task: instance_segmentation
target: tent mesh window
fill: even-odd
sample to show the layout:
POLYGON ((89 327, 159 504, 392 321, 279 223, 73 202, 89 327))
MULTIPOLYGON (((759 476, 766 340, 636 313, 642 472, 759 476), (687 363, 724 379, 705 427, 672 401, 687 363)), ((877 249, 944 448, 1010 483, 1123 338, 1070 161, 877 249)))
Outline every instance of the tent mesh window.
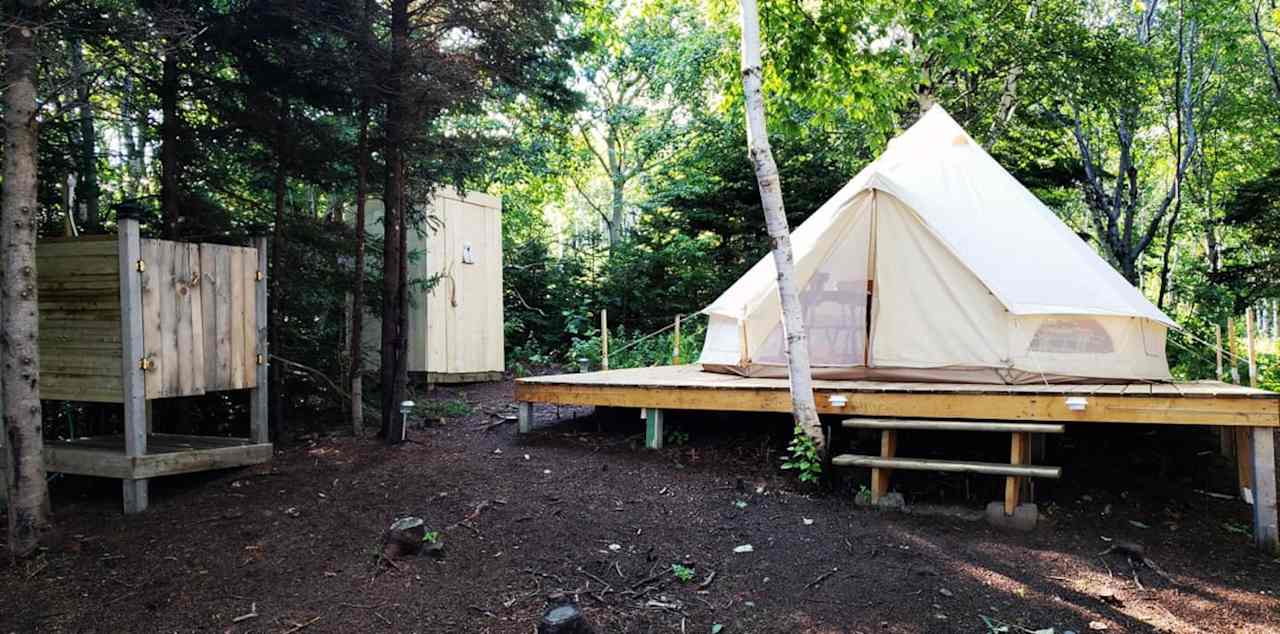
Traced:
POLYGON ((1055 319, 1044 322, 1038 327, 1029 347, 1032 352, 1078 354, 1102 354, 1114 352, 1113 342, 1103 326, 1094 319, 1085 318, 1055 319))

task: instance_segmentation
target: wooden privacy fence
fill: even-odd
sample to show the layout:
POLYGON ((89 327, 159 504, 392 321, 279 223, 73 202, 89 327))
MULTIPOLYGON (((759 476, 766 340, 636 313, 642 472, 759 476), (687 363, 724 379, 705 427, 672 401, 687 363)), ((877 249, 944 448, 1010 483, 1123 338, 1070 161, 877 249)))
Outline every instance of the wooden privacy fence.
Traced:
MULTIPOLYGON (((143 239, 138 273, 143 336, 141 358, 134 360, 143 373, 146 399, 199 395, 211 391, 255 388, 260 357, 258 323, 257 318, 257 285, 262 283, 256 248, 143 239)), ((121 381, 121 304, 118 247, 114 235, 101 238, 43 242, 38 247, 42 397, 50 399, 104 402, 124 402, 121 381)))
POLYGON ((147 479, 156 476, 269 462, 272 452, 267 425, 267 320, 266 239, 257 238, 255 248, 141 239, 137 219, 120 214, 118 235, 46 240, 37 245, 37 280, 39 305, 41 398, 123 404, 124 430, 118 435, 49 441, 44 448, 49 471, 122 479, 125 512, 139 512, 147 507, 147 479), (209 391, 249 389, 249 438, 211 437, 153 433, 149 400, 200 395, 209 391))

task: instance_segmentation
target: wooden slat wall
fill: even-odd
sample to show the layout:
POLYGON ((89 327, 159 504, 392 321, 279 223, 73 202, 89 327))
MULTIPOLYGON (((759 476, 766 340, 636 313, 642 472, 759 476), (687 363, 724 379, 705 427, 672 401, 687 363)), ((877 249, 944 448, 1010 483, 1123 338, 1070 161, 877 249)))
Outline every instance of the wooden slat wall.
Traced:
POLYGON ((41 390, 43 398, 101 402, 122 402, 122 389, 120 379, 121 359, 118 256, 118 244, 113 236, 41 243, 37 244, 37 271, 40 318, 40 346, 41 390))
POLYGON ((214 391, 251 388, 256 384, 256 349, 257 345, 256 298, 257 249, 203 243, 200 248, 204 370, 205 390, 214 391))
POLYGON ((146 266, 142 276, 142 305, 145 354, 152 364, 145 377, 147 399, 196 395, 205 393, 204 334, 199 245, 157 240, 142 240, 142 256, 146 266))

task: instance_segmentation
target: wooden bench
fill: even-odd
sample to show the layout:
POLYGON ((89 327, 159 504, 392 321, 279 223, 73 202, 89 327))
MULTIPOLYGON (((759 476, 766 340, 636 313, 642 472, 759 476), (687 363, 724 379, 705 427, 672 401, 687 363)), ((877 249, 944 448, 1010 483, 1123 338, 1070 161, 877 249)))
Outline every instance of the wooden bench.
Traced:
POLYGON ((1029 459, 1030 434, 1060 434, 1065 432, 1065 425, 1039 423, 873 418, 853 418, 842 421, 841 427, 845 429, 877 429, 881 431, 880 456, 844 454, 832 457, 832 465, 839 467, 868 467, 872 469, 871 495, 873 503, 888 493, 890 472, 895 469, 997 475, 1006 476, 1004 511, 1006 515, 1012 515, 1020 502, 1023 481, 1030 477, 1056 479, 1061 477, 1061 467, 1031 465, 1029 459), (1010 463, 996 463, 904 458, 897 456, 897 432, 906 430, 931 431, 1002 432, 1011 434, 1010 463))

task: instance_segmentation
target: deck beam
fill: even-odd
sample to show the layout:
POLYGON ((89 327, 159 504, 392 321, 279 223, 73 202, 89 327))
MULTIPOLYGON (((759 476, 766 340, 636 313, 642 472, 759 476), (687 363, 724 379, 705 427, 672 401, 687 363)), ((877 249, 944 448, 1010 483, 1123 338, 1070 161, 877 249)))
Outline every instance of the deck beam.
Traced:
MULTIPOLYGON (((947 384, 907 384, 913 389, 864 391, 866 381, 846 390, 821 384, 840 383, 820 380, 814 389, 819 414, 867 417, 907 416, 922 419, 965 419, 1059 423, 1108 423, 1251 427, 1280 427, 1280 400, 1247 395, 1130 396, 1118 394, 1088 396, 1088 405, 1082 412, 1066 407, 1066 395, 1014 390, 1019 386, 1009 386, 1009 391, 1000 393, 997 386, 954 386, 947 392, 947 384), (845 395, 844 405, 836 406, 831 403, 833 395, 845 395)), ((637 385, 621 383, 589 382, 591 375, 606 372, 517 380, 516 400, 571 405, 716 411, 791 412, 791 402, 785 378, 769 384, 768 380, 720 376, 702 383, 679 384, 678 368, 648 368, 672 371, 673 377, 664 384, 637 385), (574 382, 571 377, 589 377, 581 382, 574 382)))

